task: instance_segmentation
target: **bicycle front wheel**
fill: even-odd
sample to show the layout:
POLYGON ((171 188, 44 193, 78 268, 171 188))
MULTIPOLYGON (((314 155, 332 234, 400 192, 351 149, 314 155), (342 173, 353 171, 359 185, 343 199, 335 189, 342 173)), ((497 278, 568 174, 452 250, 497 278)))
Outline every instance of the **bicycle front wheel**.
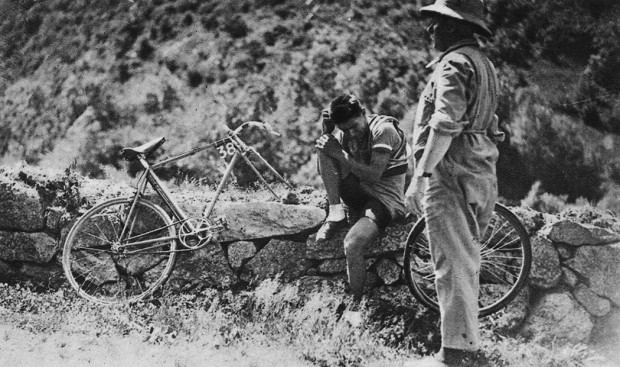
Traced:
POLYGON ((79 295, 94 302, 105 304, 129 303, 138 301, 153 293, 167 278, 173 269, 176 253, 176 231, 169 217, 162 208, 147 200, 139 199, 130 215, 130 210, 133 198, 119 198, 107 201, 94 207, 84 214, 74 225, 68 234, 63 248, 62 263, 66 278, 79 295))
MULTIPOLYGON (((479 305, 479 317, 487 316, 501 309, 514 299, 526 282, 531 266, 531 247, 528 234, 518 218, 508 209, 500 204, 495 204, 494 212, 484 237, 480 243, 481 259, 479 305)), ((408 236, 404 255, 405 277, 412 293, 418 301, 432 310, 439 311, 435 282, 434 268, 426 232, 426 224, 424 218, 420 218, 412 229, 408 236)))

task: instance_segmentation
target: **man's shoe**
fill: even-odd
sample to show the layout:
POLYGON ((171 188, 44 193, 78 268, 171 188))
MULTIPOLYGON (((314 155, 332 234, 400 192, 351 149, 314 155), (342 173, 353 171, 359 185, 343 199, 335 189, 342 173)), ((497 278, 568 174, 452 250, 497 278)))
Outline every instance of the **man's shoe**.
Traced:
POLYGON ((347 222, 346 218, 341 219, 343 220, 337 221, 326 221, 321 227, 318 231, 316 235, 316 242, 328 240, 333 237, 336 232, 340 229, 346 226, 347 222))

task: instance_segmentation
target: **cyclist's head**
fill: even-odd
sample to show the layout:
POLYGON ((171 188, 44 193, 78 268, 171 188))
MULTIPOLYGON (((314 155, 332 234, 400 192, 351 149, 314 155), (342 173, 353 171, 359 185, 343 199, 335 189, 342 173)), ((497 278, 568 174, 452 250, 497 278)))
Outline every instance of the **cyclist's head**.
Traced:
POLYGON ((350 94, 344 94, 335 98, 330 104, 330 117, 333 122, 337 125, 344 123, 352 119, 363 115, 365 111, 362 107, 358 99, 354 96, 350 94))

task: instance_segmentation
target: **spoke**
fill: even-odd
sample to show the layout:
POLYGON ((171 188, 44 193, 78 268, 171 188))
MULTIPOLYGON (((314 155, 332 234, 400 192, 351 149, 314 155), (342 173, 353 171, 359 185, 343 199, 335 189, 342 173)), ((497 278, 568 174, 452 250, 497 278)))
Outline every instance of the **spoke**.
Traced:
POLYGON ((113 242, 108 240, 106 236, 106 238, 102 238, 96 235, 89 232, 81 232, 84 234, 90 236, 99 240, 105 242, 112 244, 113 242))
MULTIPOLYGON (((137 249, 138 250, 128 251, 124 253, 127 255, 131 255, 139 253, 150 253, 145 251, 157 248, 167 246, 168 244, 167 239, 166 241, 160 244, 153 245, 149 247, 137 249)), ((157 252, 152 252, 152 254, 160 254, 169 253, 170 251, 161 251, 157 252)), ((129 244, 124 245, 128 247, 131 246, 136 246, 131 244, 129 244)))
POLYGON ((481 249, 486 249, 491 242, 491 241, 495 236, 496 234, 500 232, 500 230, 504 228, 509 222, 508 221, 504 221, 499 228, 497 228, 494 226, 491 234, 488 238, 483 245, 481 249))
MULTIPOLYGON (((488 250, 492 251, 496 251, 503 250, 507 249, 507 247, 519 242, 521 239, 521 237, 516 237, 516 238, 512 240, 501 246, 494 246, 488 250)), ((512 248, 508 248, 508 250, 521 250, 521 246, 519 246, 512 248)), ((500 241, 496 243, 498 244, 503 243, 500 241)), ((505 238, 501 240, 503 241, 505 238)))
POLYGON ((160 227, 149 231, 126 239, 125 241, 134 241, 145 236, 149 235, 162 231, 171 227, 175 224, 173 222, 173 224, 160 227))
MULTIPOLYGON (((503 268, 511 268, 519 270, 522 268, 520 266, 510 265, 502 263, 490 261, 483 261, 482 263, 483 267, 484 265, 491 266, 502 269, 503 271, 503 268)), ((508 271, 504 270, 504 271, 508 273, 508 271)))
MULTIPOLYGON (((118 232, 114 224, 114 222, 113 220, 109 220, 111 226, 117 240, 120 240, 120 237, 118 232)), ((118 218, 118 220, 122 222, 121 218, 118 218)), ((118 215, 118 213, 115 214, 118 215)))
POLYGON ((95 226, 99 229, 100 233, 104 236, 106 242, 113 243, 113 242, 109 240, 104 231, 100 228, 99 224, 95 222, 95 226))
POLYGON ((512 253, 506 253, 502 252, 497 254, 493 252, 489 252, 487 253, 481 254, 481 258, 484 262, 484 260, 490 258, 505 259, 507 260, 512 259, 522 259, 524 258, 521 253, 513 255, 512 253))
POLYGON ((100 249, 89 247, 76 247, 78 248, 73 248, 73 250, 86 250, 96 252, 104 253, 108 253, 113 254, 114 252, 110 249, 111 250, 100 249))
MULTIPOLYGON (((510 285, 514 284, 514 282, 512 283, 505 279, 504 280, 501 276, 501 272, 500 275, 493 271, 494 270, 489 267, 483 268, 485 272, 490 274, 496 278, 497 280, 506 284, 510 284, 510 285)), ((495 267, 495 269, 500 270, 498 271, 503 272, 511 277, 517 278, 517 275, 514 274, 507 271, 502 268, 495 267)), ((482 275, 482 270, 481 273, 482 275)))
MULTIPOLYGON (((494 242, 496 244, 500 244, 513 233, 515 232, 515 231, 514 227, 513 229, 508 232, 508 233, 504 235, 504 237, 499 240, 494 242)), ((493 241, 490 241, 495 237, 491 237, 483 247, 482 250, 489 248, 489 244, 493 241)), ((494 246, 490 247, 493 248, 497 248, 494 246)), ((518 238, 520 238, 519 236, 518 238)))

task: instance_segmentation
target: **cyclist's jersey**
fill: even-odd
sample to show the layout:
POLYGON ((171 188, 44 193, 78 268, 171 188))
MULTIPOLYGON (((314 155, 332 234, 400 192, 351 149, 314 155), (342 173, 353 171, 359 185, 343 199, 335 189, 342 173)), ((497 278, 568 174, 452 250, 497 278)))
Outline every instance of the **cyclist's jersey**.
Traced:
POLYGON ((408 151, 405 135, 398 125, 398 120, 392 117, 383 115, 368 115, 369 131, 368 136, 360 141, 351 139, 340 131, 334 134, 341 143, 344 149, 348 153, 356 160, 366 164, 370 164, 372 152, 390 152, 390 158, 380 180, 376 182, 361 182, 362 187, 372 196, 376 198, 386 206, 393 219, 402 218, 406 213, 404 202, 404 193, 405 177, 408 161, 408 151))
POLYGON ((344 133, 341 142, 345 151, 364 163, 369 164, 372 151, 386 151, 390 152, 390 157, 386 169, 382 176, 387 177, 405 173, 407 169, 407 145, 404 133, 398 126, 398 120, 392 117, 383 115, 368 115, 370 132, 366 142, 358 142, 350 141, 344 133))

